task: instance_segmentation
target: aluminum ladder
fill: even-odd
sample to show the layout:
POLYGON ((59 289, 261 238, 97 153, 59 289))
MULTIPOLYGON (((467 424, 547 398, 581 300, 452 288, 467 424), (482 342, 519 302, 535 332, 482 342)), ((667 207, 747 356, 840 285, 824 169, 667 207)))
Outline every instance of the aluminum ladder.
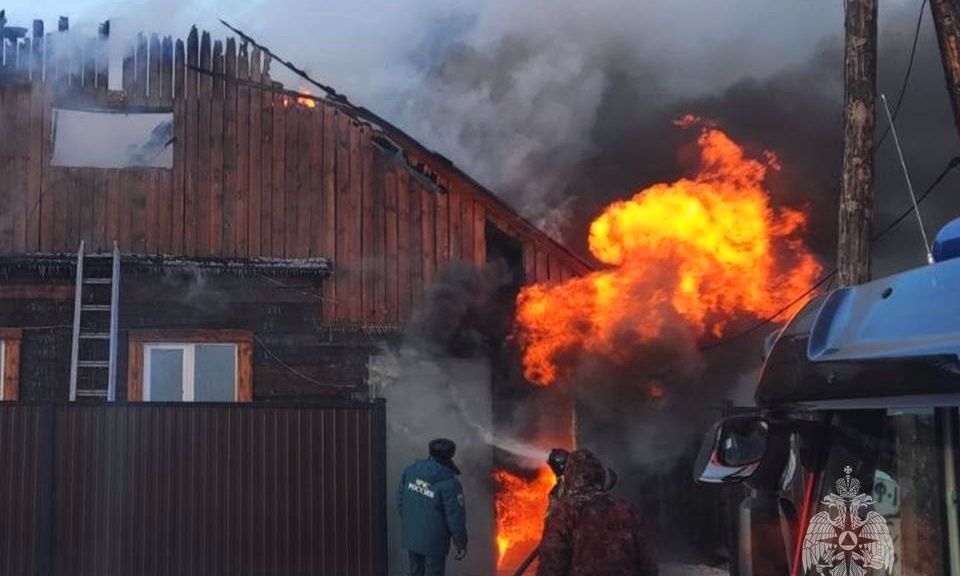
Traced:
POLYGON ((116 400, 116 371, 120 266, 120 251, 115 242, 112 253, 85 253, 84 241, 81 240, 77 254, 72 352, 70 379, 70 401, 81 399, 105 399, 112 402, 116 400))

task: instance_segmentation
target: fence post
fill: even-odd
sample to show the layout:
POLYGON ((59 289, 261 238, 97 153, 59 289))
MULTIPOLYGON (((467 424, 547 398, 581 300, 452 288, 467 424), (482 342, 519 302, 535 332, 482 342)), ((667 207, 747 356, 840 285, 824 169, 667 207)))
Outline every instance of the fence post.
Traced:
POLYGON ((373 503, 372 517, 370 521, 373 526, 373 532, 376 536, 371 552, 374 556, 374 565, 377 569, 376 576, 384 576, 389 573, 388 564, 387 511, 389 499, 388 492, 390 488, 387 483, 387 469, 386 438, 387 429, 385 400, 379 399, 372 402, 370 407, 373 426, 373 432, 371 436, 373 463, 372 469, 373 503))
POLYGON ((41 576, 53 576, 54 510, 54 469, 56 426, 56 406, 52 404, 45 404, 40 409, 38 448, 38 459, 37 514, 37 532, 36 575, 41 576))

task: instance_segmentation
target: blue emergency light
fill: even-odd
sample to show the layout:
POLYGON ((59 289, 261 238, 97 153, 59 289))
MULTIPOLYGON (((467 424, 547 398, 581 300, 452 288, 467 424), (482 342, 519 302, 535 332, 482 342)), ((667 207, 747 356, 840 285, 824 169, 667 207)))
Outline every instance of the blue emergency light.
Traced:
POLYGON ((944 226, 938 233, 934 241, 932 251, 934 259, 937 263, 960 257, 960 218, 956 218, 944 226))

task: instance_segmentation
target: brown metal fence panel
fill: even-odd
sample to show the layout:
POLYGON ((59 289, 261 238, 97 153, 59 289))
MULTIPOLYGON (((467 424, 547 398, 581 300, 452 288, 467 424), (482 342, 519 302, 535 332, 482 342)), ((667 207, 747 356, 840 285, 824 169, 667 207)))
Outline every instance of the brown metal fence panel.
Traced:
POLYGON ((64 405, 56 406, 0 405, 0 574, 78 575, 284 575, 372 576, 385 574, 385 417, 382 403, 332 406, 291 406, 182 404, 64 405))
POLYGON ((37 563, 38 530, 40 523, 38 493, 40 454, 39 448, 42 440, 41 411, 38 407, 17 407, 0 404, 0 574, 15 576, 33 574, 37 563))

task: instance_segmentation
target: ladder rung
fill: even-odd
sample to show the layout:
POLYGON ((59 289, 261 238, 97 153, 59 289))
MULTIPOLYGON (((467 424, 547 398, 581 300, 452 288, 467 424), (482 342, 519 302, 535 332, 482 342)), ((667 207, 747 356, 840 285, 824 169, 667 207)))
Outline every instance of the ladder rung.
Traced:
POLYGON ((95 285, 108 285, 112 283, 112 278, 85 278, 83 281, 84 284, 95 285))
POLYGON ((107 390, 91 389, 87 390, 83 389, 76 389, 76 397, 99 398, 107 398, 107 390))
POLYGON ((85 304, 81 306, 81 311, 88 311, 107 312, 111 311, 111 307, 109 304, 105 305, 97 304, 85 304))
POLYGON ((85 253, 84 256, 85 259, 112 259, 114 255, 110 252, 97 252, 95 253, 85 253))
POLYGON ((80 333, 79 337, 80 339, 97 340, 109 340, 110 334, 106 332, 89 332, 85 333, 80 333))
POLYGON ((109 368, 109 361, 99 361, 81 360, 77 362, 77 366, 81 368, 109 368))

